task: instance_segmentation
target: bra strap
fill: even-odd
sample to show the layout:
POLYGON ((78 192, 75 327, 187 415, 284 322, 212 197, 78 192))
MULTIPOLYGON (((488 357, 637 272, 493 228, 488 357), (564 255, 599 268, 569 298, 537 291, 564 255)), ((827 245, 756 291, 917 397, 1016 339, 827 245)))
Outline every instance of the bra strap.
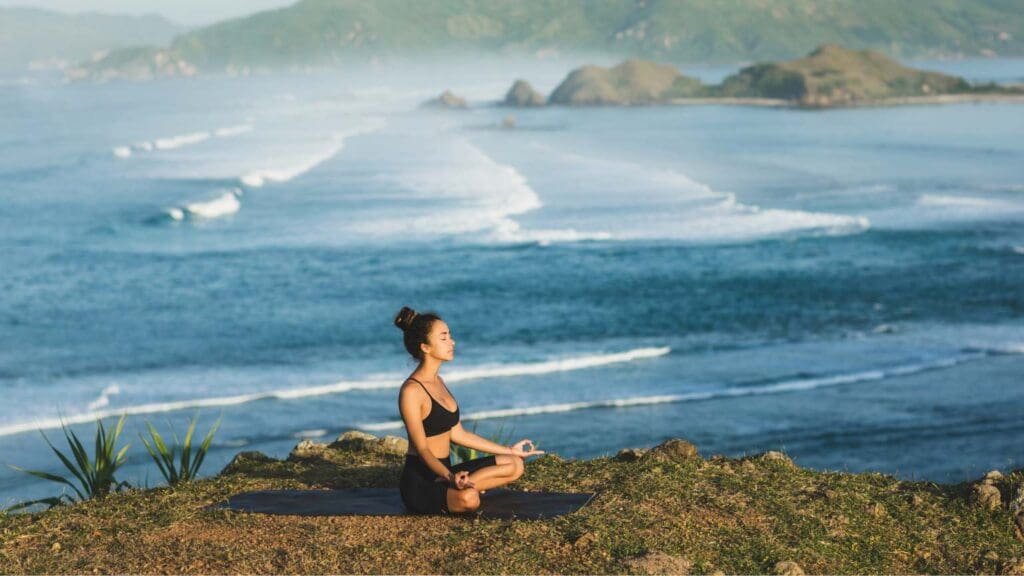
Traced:
POLYGON ((408 377, 410 378, 408 379, 416 382, 421 385, 421 386, 431 399, 433 402, 437 402, 436 401, 426 388, 424 384, 418 380, 412 377, 408 377))

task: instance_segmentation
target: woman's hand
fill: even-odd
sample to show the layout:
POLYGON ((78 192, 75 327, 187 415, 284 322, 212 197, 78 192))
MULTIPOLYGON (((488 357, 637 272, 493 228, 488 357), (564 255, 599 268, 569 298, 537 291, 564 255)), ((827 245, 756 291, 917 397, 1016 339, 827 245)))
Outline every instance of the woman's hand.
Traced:
POLYGON ((512 454, 524 458, 535 455, 544 454, 544 451, 536 450, 532 440, 524 439, 511 446, 512 454))
POLYGON ((469 471, 460 471, 449 474, 449 483, 455 488, 459 490, 476 487, 475 485, 469 478, 469 471))

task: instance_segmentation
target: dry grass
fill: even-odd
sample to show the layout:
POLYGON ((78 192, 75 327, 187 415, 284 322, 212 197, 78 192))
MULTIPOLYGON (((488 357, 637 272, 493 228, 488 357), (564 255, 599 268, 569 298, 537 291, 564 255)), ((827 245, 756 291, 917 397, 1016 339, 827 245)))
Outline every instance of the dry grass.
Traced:
MULTIPOLYGON (((509 488, 527 490, 594 491, 598 494, 583 510, 554 520, 533 522, 446 517, 298 517, 262 515, 204 509, 234 494, 254 489, 397 486, 403 456, 378 450, 332 448, 310 457, 278 461, 237 461, 216 477, 173 488, 136 490, 46 512, 0 517, 0 573, 623 573, 643 569, 643 558, 677 557, 695 573, 771 573, 777 561, 795 561, 808 573, 998 573, 1012 567, 1011 558, 1024 559, 1024 545, 1005 506, 993 511, 971 502, 969 486, 900 481, 887 475, 817 472, 798 468, 782 458, 688 458, 654 450, 632 463, 612 459, 568 460, 550 454, 527 464, 527 474, 509 488)), ((1024 481, 1022 469, 997 482, 1005 503, 1024 481)))

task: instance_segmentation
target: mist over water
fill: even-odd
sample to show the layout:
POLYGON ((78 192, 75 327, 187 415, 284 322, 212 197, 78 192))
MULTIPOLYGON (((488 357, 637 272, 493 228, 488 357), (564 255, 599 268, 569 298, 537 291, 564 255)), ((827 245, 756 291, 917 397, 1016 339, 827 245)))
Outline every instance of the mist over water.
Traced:
MULTIPOLYGON (((130 414, 123 441, 133 443, 121 479, 155 486, 159 479, 138 438, 146 420, 181 433, 196 412, 203 432, 221 413, 225 417, 202 472, 213 475, 241 449, 284 457, 299 438, 331 438, 349 428, 402 436, 395 391, 412 368, 390 319, 402 305, 441 312, 458 342, 456 360, 442 369, 469 428, 491 435, 501 427, 565 457, 589 458, 674 437, 691 439, 706 456, 784 449, 801 465, 824 469, 870 470, 946 482, 1022 466, 1020 405, 1024 397, 1024 172, 1024 116, 1014 104, 970 104, 815 112, 718 106, 511 110, 492 105, 519 76, 547 94, 578 61, 483 62, 263 77, 66 86, 47 76, 0 85, 0 174, 0 388, 0 451, 4 463, 62 473, 37 428, 62 448, 60 418, 91 440, 95 418, 130 414), (417 107, 446 88, 469 99, 468 111, 429 111, 417 107)), ((4 467, 0 472, 0 505, 57 493, 53 485, 4 467)), ((1024 77, 1021 61, 989 61, 975 69, 979 80, 1024 77)), ((719 69, 683 70, 716 79, 719 69)))

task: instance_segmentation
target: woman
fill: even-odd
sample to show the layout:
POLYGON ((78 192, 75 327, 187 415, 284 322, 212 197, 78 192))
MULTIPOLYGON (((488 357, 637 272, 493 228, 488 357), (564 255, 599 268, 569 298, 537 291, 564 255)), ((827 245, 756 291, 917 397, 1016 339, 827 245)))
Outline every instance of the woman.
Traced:
POLYGON ((420 364, 402 386, 399 395, 399 409, 406 428, 409 444, 400 484, 401 498, 410 511, 423 514, 474 511, 480 506, 480 494, 489 489, 507 484, 521 477, 526 457, 545 453, 534 448, 531 441, 524 439, 510 447, 502 446, 463 429, 459 421, 459 407, 438 373, 441 363, 453 360, 455 343, 446 323, 434 313, 419 314, 404 306, 393 322, 403 331, 405 348, 420 364), (451 443, 494 454, 452 466, 449 455, 451 443))

